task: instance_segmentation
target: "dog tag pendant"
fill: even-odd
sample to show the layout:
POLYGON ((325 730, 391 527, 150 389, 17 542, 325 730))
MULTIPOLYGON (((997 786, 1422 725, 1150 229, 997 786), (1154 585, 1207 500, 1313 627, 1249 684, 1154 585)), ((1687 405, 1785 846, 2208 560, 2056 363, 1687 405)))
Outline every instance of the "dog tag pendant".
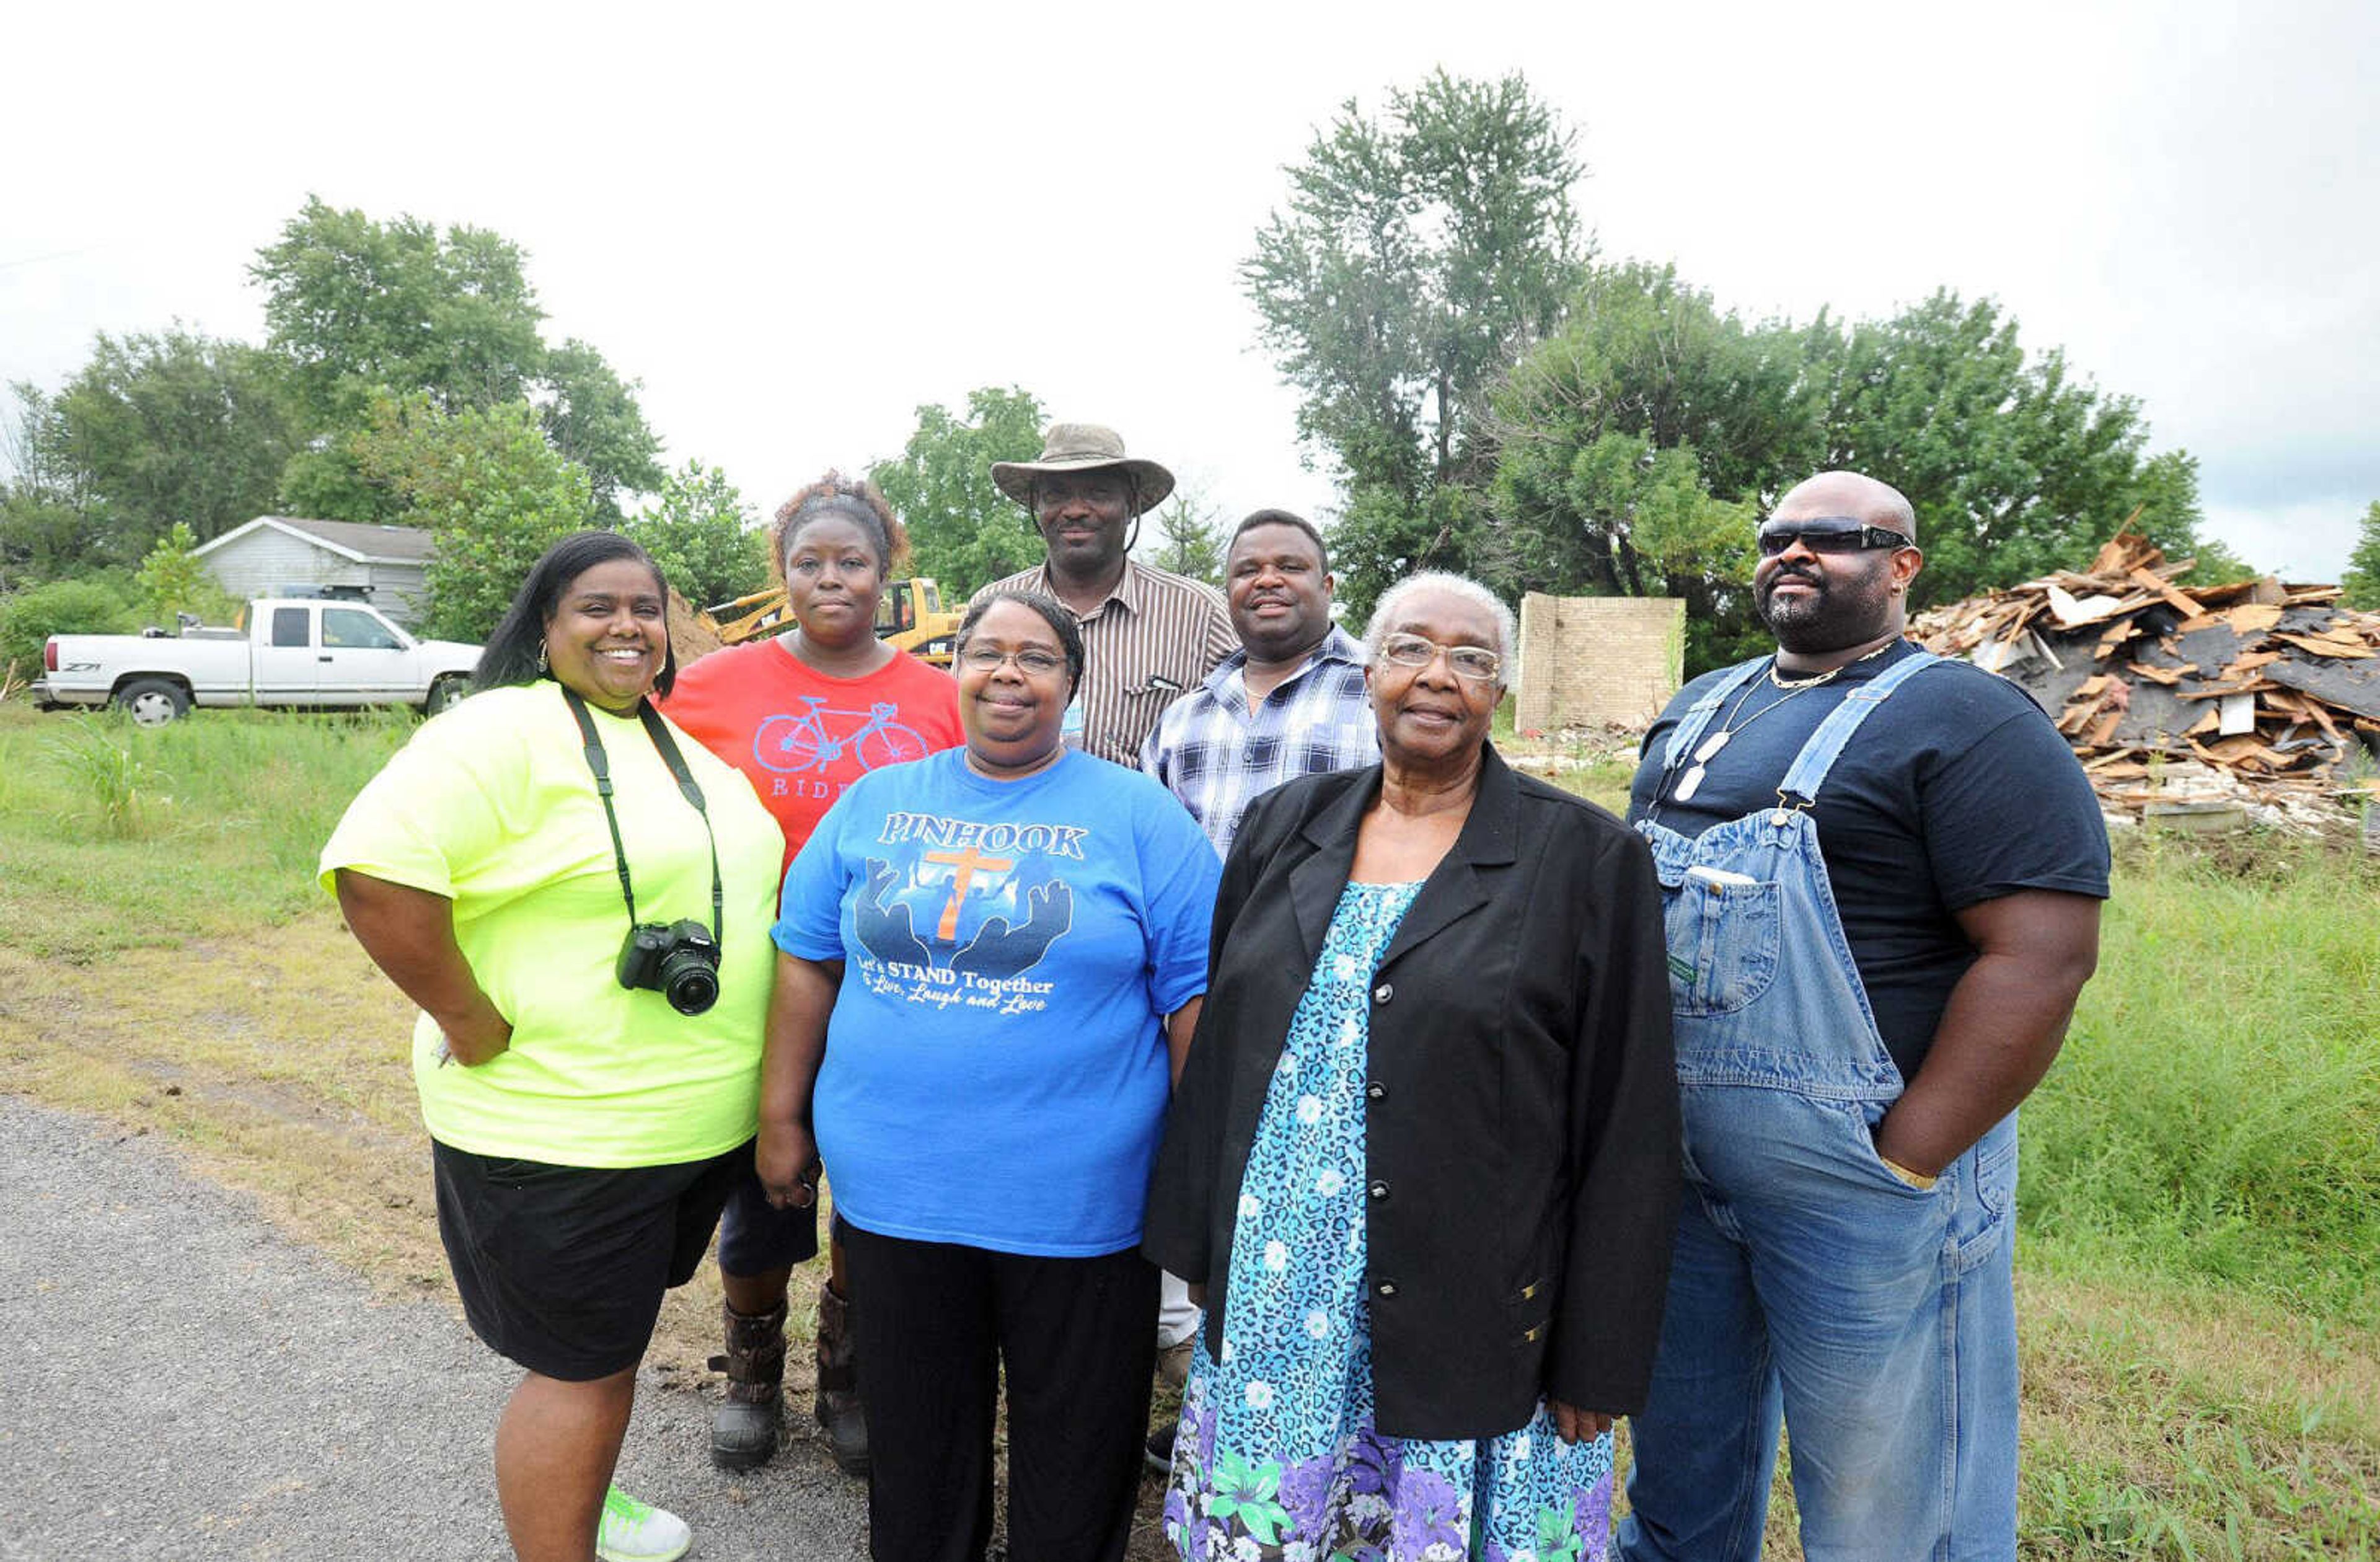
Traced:
POLYGON ((1709 734, 1693 751, 1692 758, 1698 769, 1704 766, 1730 740, 1731 733, 1729 729, 1721 728, 1709 734))
POLYGON ((1683 773, 1673 793, 1673 799, 1681 803, 1691 801, 1706 774, 1706 765, 1697 762, 1683 773))

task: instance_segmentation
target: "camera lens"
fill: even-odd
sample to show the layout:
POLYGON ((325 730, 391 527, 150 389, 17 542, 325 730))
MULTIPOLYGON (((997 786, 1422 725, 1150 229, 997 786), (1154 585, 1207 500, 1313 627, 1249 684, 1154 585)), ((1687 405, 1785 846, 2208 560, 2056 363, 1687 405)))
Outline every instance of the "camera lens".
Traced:
POLYGON ((678 1013, 690 1016, 705 1013, 714 1005, 719 991, 714 967, 698 954, 682 947, 664 959, 660 984, 666 999, 678 1013))

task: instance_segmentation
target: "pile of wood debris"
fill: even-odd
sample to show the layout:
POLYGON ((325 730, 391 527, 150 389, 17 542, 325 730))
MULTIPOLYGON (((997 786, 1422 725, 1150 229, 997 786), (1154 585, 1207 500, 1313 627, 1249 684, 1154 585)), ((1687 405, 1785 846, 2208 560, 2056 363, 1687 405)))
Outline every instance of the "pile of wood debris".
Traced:
POLYGON ((2159 550, 2127 530, 2107 543, 2085 572, 2062 572, 1925 612, 1912 622, 1911 635, 1939 654, 1963 656, 2023 686, 2058 723, 2111 813, 2128 816, 2230 814, 2269 824, 2315 828, 2341 818, 2341 803, 2356 797, 2342 771, 2362 745, 2380 750, 2380 616, 2340 608, 2338 585, 2287 585, 2269 579, 2198 589, 2178 583, 2192 561, 2168 563, 2159 550))

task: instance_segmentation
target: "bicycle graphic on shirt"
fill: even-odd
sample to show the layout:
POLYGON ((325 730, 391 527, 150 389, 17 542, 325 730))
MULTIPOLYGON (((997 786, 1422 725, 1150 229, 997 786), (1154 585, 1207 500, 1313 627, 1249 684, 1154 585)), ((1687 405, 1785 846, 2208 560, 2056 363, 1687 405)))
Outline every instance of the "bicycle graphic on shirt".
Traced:
POLYGON ((797 714, 771 715, 761 723, 756 734, 754 749, 757 763, 771 772, 792 774, 829 766, 851 752, 864 771, 920 759, 929 751, 924 739, 911 728, 893 720, 899 708, 892 702, 874 703, 865 712, 826 709, 826 696, 797 696, 808 708, 797 714))

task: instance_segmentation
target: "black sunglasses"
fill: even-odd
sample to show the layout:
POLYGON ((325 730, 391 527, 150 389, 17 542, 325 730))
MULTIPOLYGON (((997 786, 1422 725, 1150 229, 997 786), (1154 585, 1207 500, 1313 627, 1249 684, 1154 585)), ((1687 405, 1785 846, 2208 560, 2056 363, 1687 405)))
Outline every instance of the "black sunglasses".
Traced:
POLYGON ((1763 556, 1778 556, 1790 549, 1798 541, 1813 553, 1823 555, 1836 555, 1884 549, 1900 549, 1915 545, 1909 536, 1847 517, 1822 517, 1799 519, 1772 519, 1763 522, 1757 530, 1757 549, 1763 556))

